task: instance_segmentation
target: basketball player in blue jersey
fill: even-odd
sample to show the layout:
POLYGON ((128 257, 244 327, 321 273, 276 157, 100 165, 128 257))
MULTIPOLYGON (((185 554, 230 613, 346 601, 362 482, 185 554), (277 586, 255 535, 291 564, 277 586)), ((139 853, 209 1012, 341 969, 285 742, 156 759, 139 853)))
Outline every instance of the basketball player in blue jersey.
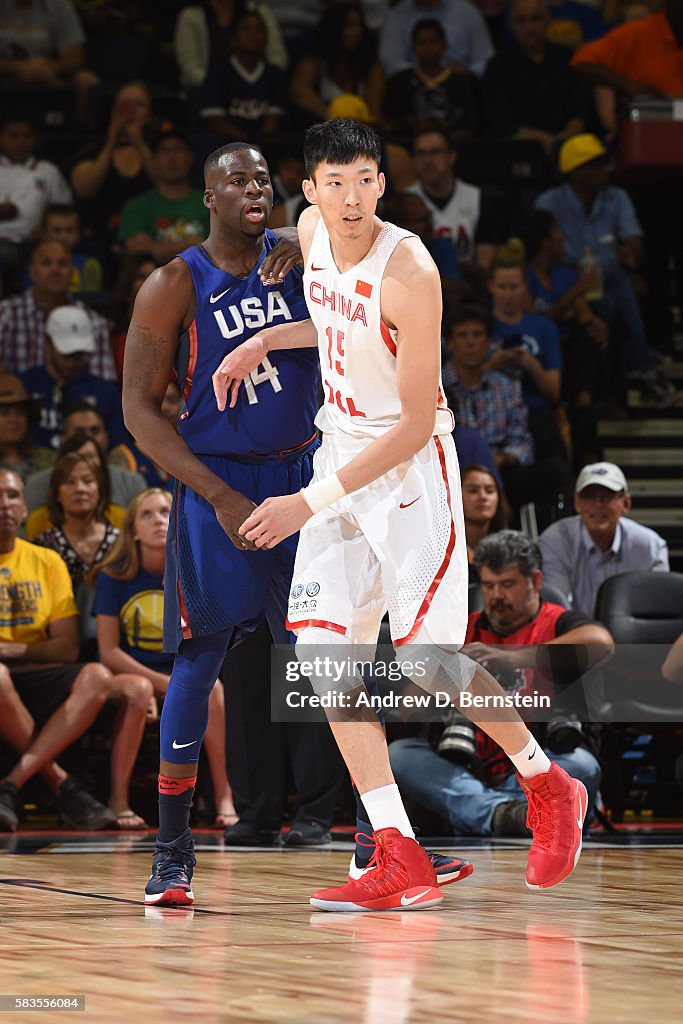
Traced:
POLYGON ((177 480, 169 531, 165 583, 165 649, 177 652, 160 724, 159 834, 144 902, 163 905, 193 903, 191 881, 195 858, 189 816, 201 745, 207 722, 208 699, 229 645, 267 618, 276 642, 286 642, 285 619, 297 538, 273 551, 261 551, 237 533, 244 520, 266 497, 295 493, 310 480, 316 439, 313 422, 317 407, 319 370, 316 351, 307 348, 268 358, 251 374, 235 407, 219 413, 214 399, 211 375, 226 354, 265 326, 308 320, 299 269, 292 269, 301 252, 289 242, 276 248, 277 237, 265 228, 273 202, 268 166, 260 151, 246 143, 232 143, 212 153, 206 161, 204 201, 210 212, 210 232, 205 244, 190 248, 150 276, 138 294, 126 343, 123 396, 124 415, 128 428, 145 451, 177 480), (186 404, 176 430, 160 412, 168 381, 175 367, 186 404))

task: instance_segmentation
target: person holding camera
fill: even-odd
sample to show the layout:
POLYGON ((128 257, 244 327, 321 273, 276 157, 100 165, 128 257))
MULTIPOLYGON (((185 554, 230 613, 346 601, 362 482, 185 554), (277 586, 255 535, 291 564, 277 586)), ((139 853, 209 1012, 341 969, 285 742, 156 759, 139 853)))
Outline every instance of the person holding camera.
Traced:
MULTIPOLYGON (((588 822, 600 782, 600 767, 589 731, 576 714, 561 710, 561 692, 584 673, 611 658, 615 646, 607 629, 583 614, 541 599, 543 577, 540 547, 520 531, 505 530, 483 539, 475 552, 474 564, 479 573, 484 609, 470 614, 463 653, 490 670, 509 695, 556 697, 549 722, 530 727, 549 758, 585 784, 589 798, 588 822)), ((448 822, 455 834, 508 835, 531 835, 527 830, 527 803, 515 775, 501 751, 457 709, 453 709, 436 748, 426 739, 417 737, 396 740, 389 746, 391 765, 400 790, 417 804, 448 822)))

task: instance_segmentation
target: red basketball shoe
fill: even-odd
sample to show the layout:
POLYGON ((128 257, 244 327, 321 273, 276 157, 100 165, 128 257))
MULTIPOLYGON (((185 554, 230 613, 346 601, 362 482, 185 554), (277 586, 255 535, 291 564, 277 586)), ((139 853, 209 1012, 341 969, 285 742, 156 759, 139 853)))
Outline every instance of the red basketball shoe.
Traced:
POLYGON ((437 905, 443 898, 438 886, 435 872, 427 854, 415 840, 404 837, 396 828, 386 828, 374 832, 376 848, 368 871, 359 879, 351 881, 344 885, 317 891, 310 899, 311 905, 321 910, 343 912, 354 911, 403 910, 422 910, 437 905))
POLYGON ((573 778, 554 761, 548 772, 526 779, 516 776, 528 799, 527 826, 532 829, 533 839, 527 862, 526 883, 529 888, 548 888, 557 884, 570 874, 578 862, 582 847, 582 829, 588 805, 587 791, 583 783, 573 778))
MULTIPOLYGON (((470 876, 474 870, 473 864, 454 856, 443 854, 427 849, 426 852, 435 871, 437 879, 437 884, 441 887, 463 879, 470 876)), ((355 837, 356 841, 356 851, 352 856, 349 867, 348 876, 348 881, 359 880, 370 868, 371 853, 369 851, 364 862, 359 864, 358 851, 368 848, 374 852, 376 846, 371 834, 358 832, 355 837)))

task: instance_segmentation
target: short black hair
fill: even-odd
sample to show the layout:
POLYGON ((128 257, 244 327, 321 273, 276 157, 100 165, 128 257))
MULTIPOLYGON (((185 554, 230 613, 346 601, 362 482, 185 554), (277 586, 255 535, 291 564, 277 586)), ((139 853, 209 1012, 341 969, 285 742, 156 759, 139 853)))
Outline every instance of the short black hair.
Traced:
POLYGON ((258 145, 244 141, 239 141, 226 144, 216 149, 208 155, 205 161, 203 170, 205 182, 208 176, 219 169, 221 159, 224 155, 240 151, 252 150, 258 152, 265 161, 265 156, 258 145))
POLYGON ((14 113, 5 115, 0 118, 0 132, 5 130, 11 124, 19 124, 28 125, 35 134, 37 133, 36 124, 36 119, 34 115, 14 110, 14 113))
POLYGON ((102 424, 106 430, 107 423, 105 418, 98 408, 93 404, 85 400, 76 400, 66 404, 62 410, 62 432, 69 417, 76 413, 84 412, 93 413, 98 417, 102 424))
POLYGON ((554 223, 554 217, 548 210, 531 210, 521 221, 513 226, 512 235, 519 238, 524 246, 527 260, 532 260, 537 255, 543 243, 549 236, 554 223))
POLYGON ((318 166, 324 161, 333 164, 349 165, 359 158, 367 158, 373 161, 380 167, 382 154, 382 144, 379 136, 373 128, 362 122, 347 118, 340 118, 314 124, 306 130, 303 153, 307 176, 312 178, 318 166))
POLYGON ((416 37, 419 32, 425 30, 429 30, 438 34, 443 42, 447 44, 447 37, 443 26, 441 22, 434 18, 424 18, 416 22, 413 27, 411 33, 411 42, 414 43, 416 37))
POLYGON ((527 579, 531 578, 534 572, 542 569, 542 557, 539 545, 523 532, 514 530, 504 530, 485 537, 479 544, 474 554, 473 565, 478 572, 484 567, 495 573, 500 573, 510 565, 517 564, 522 575, 527 579))
POLYGON ((176 139, 182 142, 190 152, 194 154, 194 148, 190 137, 187 131, 181 126, 168 123, 164 123, 161 127, 152 137, 149 144, 152 153, 156 153, 161 144, 168 139, 176 139))
POLYGON ((488 337, 492 337, 494 324, 492 315, 486 308, 473 304, 463 304, 454 307, 446 316, 444 326, 444 334, 446 338, 450 337, 455 329, 465 323, 474 322, 482 325, 488 337))
POLYGON ((413 127, 412 142, 414 148, 417 138, 423 135, 430 134, 437 134, 442 137, 447 149, 455 153, 456 147, 455 141, 453 136, 444 123, 438 120, 425 118, 417 121, 413 127))
POLYGON ((52 216, 70 216, 75 215, 80 221, 80 213, 78 209, 75 205, 66 203, 51 203, 44 209, 42 221, 46 223, 47 219, 52 216))

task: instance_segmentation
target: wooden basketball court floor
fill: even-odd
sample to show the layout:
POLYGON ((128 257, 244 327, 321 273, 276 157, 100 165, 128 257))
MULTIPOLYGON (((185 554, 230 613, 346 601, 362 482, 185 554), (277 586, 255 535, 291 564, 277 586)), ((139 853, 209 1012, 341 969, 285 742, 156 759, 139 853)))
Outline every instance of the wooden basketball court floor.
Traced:
POLYGON ((311 910, 307 897, 314 888, 344 881, 352 844, 336 842, 330 851, 227 851, 215 837, 199 834, 194 909, 144 908, 141 894, 149 871, 152 835, 35 834, 0 838, 0 1021, 54 1021, 57 1010, 5 1011, 8 996, 85 996, 84 1020, 96 1022, 290 1022, 296 1024, 407 1024, 411 1022, 590 1024, 622 1022, 666 1024, 683 1020, 683 850, 681 834, 639 842, 588 842, 576 873, 557 888, 540 894, 524 886, 526 844, 522 841, 471 841, 457 844, 476 865, 472 877, 445 888, 442 906, 432 911, 376 914, 327 914, 311 910))

